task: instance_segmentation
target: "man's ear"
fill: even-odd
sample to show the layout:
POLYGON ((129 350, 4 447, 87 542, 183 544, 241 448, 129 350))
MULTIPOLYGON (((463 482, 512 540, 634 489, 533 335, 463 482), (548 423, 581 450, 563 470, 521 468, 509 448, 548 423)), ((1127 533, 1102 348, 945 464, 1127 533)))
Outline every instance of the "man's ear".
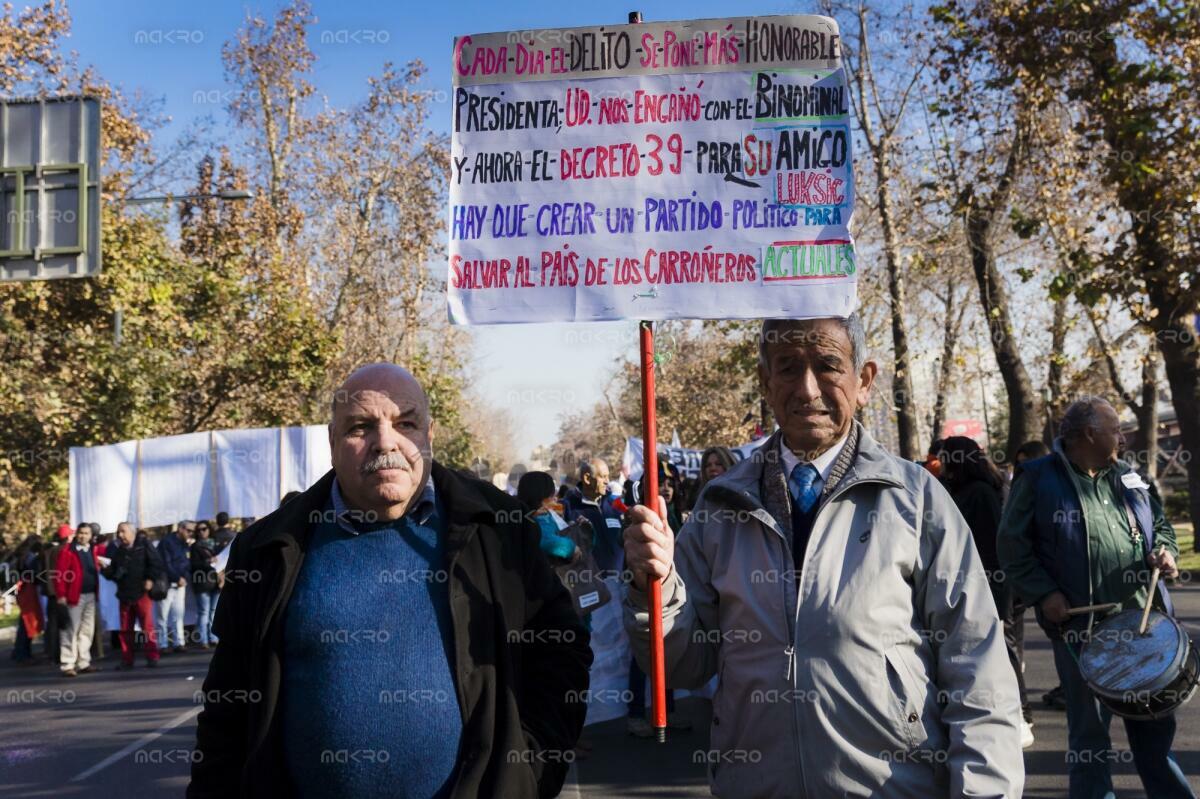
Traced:
POLYGON ((866 406, 869 400, 870 390, 874 382, 878 372, 878 366, 876 362, 872 361, 867 361, 863 366, 859 376, 860 385, 856 399, 857 406, 861 408, 866 406))
POLYGON ((332 421, 327 425, 328 438, 330 446, 331 451, 333 450, 334 436, 334 429, 332 421))

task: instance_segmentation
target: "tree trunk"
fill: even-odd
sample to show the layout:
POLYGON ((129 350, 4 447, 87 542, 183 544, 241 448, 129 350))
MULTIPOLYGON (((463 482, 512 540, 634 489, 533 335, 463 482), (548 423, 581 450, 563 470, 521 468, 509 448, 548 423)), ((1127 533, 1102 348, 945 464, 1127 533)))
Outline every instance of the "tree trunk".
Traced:
POLYGON ((1022 112, 1018 117, 1014 136, 1004 171, 998 180, 990 198, 986 203, 976 204, 972 187, 968 187, 963 205, 964 220, 972 267, 980 290, 980 298, 997 362, 1008 395, 1009 425, 1006 458, 1011 460, 1016 450, 1024 442, 1041 438, 1043 430, 1043 403, 1033 384, 1021 357, 1013 331, 1008 293, 1003 278, 997 269, 992 238, 994 222, 1007 206, 1013 182, 1025 155, 1028 140, 1030 119, 1027 112, 1022 112))
POLYGON ((899 455, 906 460, 916 460, 920 455, 918 419, 911 375, 911 357, 908 341, 908 333, 903 314, 907 303, 905 278, 901 267, 895 215, 891 194, 893 180, 891 158, 897 128, 914 82, 905 92, 894 112, 886 113, 878 93, 871 58, 866 5, 859 2, 857 10, 859 63, 853 74, 857 95, 857 113, 863 134, 873 157, 878 205, 883 235, 883 246, 887 271, 894 358, 894 373, 892 381, 892 408, 896 416, 899 455), (878 119, 870 112, 873 106, 878 119))
POLYGON ((1053 312, 1052 331, 1052 344, 1048 367, 1048 375, 1047 382, 1050 404, 1046 411, 1046 419, 1043 440, 1048 446, 1052 445, 1055 432, 1055 422, 1060 416, 1063 409, 1063 387, 1065 347, 1067 329, 1066 320, 1066 312, 1070 296, 1064 294, 1055 300, 1053 312))
POLYGON ((1159 376, 1157 351, 1152 343, 1143 362, 1141 387, 1142 395, 1141 401, 1135 409, 1135 414, 1138 424, 1138 433, 1134 443, 1139 460, 1144 460, 1146 474, 1153 481, 1157 476, 1158 438, 1158 424, 1159 420, 1157 394, 1157 383, 1159 376))
POLYGON ((945 421, 946 411, 946 397, 950 390, 954 369, 953 357, 961 327, 965 303, 960 304, 958 314, 952 312, 955 299, 956 282, 952 279, 947 287, 947 291, 944 302, 943 319, 943 343, 930 436, 930 448, 940 438, 945 421))
MULTIPOLYGON (((1189 511, 1194 530, 1200 532, 1200 348, 1195 330, 1189 325, 1190 320, 1186 317, 1172 320, 1163 315, 1152 319, 1157 335, 1157 344, 1162 356, 1180 431, 1180 444, 1183 450, 1189 496, 1189 511)), ((1200 552, 1200 534, 1193 543, 1194 551, 1200 552)), ((1152 302, 1156 299, 1151 291, 1152 302)))
POLYGON ((884 237, 884 247, 888 278, 894 358, 894 375, 892 385, 893 408, 896 415, 898 434, 898 450, 901 458, 912 461, 920 457, 918 422, 911 376, 911 356, 909 348, 907 328, 903 314, 907 302, 905 278, 902 271, 889 188, 891 178, 890 159, 890 148, 884 146, 876 160, 879 209, 884 237))

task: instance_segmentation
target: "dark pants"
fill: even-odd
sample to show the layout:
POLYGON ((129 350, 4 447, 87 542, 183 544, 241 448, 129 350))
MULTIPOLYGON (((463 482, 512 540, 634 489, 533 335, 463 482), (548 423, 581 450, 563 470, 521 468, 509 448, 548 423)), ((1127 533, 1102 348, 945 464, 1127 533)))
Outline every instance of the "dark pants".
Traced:
POLYGON ((16 628, 16 636, 11 656, 13 660, 19 663, 32 659, 32 641, 28 635, 24 622, 18 617, 16 628))
POLYGON ((1129 753, 1115 752, 1112 747, 1109 731, 1112 712, 1098 703, 1082 677, 1073 650, 1061 640, 1052 640, 1055 663, 1064 691, 1067 708, 1068 730, 1069 799, 1109 799, 1114 796, 1110 764, 1128 756, 1132 758, 1147 795, 1156 799, 1196 799, 1186 778, 1170 753, 1176 726, 1174 716, 1146 722, 1124 719, 1130 749, 1129 753))
POLYGON ((45 654, 50 661, 56 664, 60 661, 59 618, 60 611, 56 597, 50 595, 47 599, 45 626, 43 637, 45 654))
POLYGON ((1017 679, 1020 703, 1025 721, 1031 721, 1024 676, 1024 619, 1025 607, 1014 595, 1006 581, 989 581, 989 583, 1003 628, 1003 634, 1006 650, 1017 679))
MULTIPOLYGON (((646 676, 638 664, 635 658, 631 657, 628 687, 631 695, 628 705, 628 716, 632 718, 645 718, 646 712, 646 676)), ((668 714, 674 712, 674 702, 673 691, 669 689, 666 692, 666 702, 668 714)))
POLYGON ((92 660, 98 660, 103 659, 105 651, 102 632, 104 628, 100 610, 99 597, 97 595, 97 602, 96 611, 94 615, 94 624, 91 652, 92 660))
POLYGON ((120 617, 121 629, 120 644, 122 660, 126 665, 132 665, 134 661, 134 621, 140 622, 145 643, 145 654, 148 661, 159 661, 156 633, 156 622, 152 600, 144 593, 137 602, 120 601, 120 617))

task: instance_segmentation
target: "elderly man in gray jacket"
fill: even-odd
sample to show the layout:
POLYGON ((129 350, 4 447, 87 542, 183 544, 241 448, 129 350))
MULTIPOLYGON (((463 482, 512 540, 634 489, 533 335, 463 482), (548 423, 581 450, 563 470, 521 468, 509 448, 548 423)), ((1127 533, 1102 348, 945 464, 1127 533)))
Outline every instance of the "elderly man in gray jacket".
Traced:
POLYGON ((662 578, 666 680, 673 688, 699 688, 717 674, 708 762, 711 791, 719 797, 766 797, 918 799, 1021 796, 1024 777, 1017 684, 1005 652, 1002 629, 971 533, 946 492, 925 469, 887 454, 852 417, 865 404, 878 367, 867 360, 861 323, 851 318, 763 322, 760 343, 760 380, 781 429, 750 457, 707 485, 676 541, 659 514, 640 506, 631 511, 625 533, 626 562, 632 580, 625 599, 625 623, 639 661, 648 667, 647 578, 662 578))

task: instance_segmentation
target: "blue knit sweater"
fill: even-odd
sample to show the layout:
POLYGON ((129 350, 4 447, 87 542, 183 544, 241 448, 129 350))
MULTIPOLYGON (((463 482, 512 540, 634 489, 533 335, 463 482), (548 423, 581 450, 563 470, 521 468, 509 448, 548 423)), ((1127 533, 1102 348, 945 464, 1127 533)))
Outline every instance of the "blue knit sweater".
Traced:
POLYGON ((332 523, 317 524, 286 612, 281 704, 283 741, 289 774, 300 797, 435 797, 449 795, 462 732, 462 718, 453 680, 453 643, 444 557, 444 514, 434 511, 425 518, 418 511, 390 524, 358 528, 357 534, 332 523))

